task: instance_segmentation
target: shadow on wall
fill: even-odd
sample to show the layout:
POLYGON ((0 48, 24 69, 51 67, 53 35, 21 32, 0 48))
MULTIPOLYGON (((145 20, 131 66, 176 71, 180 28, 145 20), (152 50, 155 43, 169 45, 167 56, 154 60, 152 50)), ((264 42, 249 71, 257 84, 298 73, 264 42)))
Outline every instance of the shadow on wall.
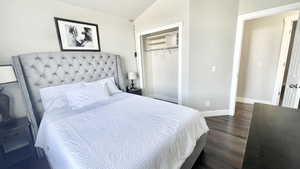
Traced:
POLYGON ((125 59, 121 57, 120 56, 121 64, 121 72, 123 72, 123 76, 125 81, 125 87, 126 85, 126 89, 129 84, 130 83, 128 79, 127 72, 124 70, 126 70, 125 59))
POLYGON ((11 84, 0 85, 0 88, 4 88, 5 89, 1 92, 4 94, 8 95, 10 99, 10 115, 15 118, 22 117, 26 116, 26 105, 24 100, 23 97, 21 90, 18 83, 9 83, 11 84))

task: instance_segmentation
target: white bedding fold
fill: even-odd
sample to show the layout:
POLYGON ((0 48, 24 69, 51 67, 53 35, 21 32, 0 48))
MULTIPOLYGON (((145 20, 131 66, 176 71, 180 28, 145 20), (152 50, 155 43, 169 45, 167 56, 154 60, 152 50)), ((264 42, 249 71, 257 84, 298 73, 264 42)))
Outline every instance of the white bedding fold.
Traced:
POLYGON ((109 101, 101 104, 94 105, 83 110, 78 111, 66 110, 59 110, 55 112, 46 112, 42 122, 38 134, 36 146, 44 149, 48 159, 53 169, 179 169, 188 156, 192 153, 197 141, 202 135, 209 130, 204 119, 200 112, 189 108, 144 97, 126 94, 118 94, 109 101))

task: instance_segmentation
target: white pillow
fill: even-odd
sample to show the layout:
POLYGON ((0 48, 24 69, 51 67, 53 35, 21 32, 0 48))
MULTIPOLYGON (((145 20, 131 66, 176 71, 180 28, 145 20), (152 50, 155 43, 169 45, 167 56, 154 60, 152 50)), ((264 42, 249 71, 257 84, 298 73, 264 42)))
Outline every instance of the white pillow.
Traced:
POLYGON ((102 102, 108 99, 109 98, 109 94, 106 86, 103 84, 101 85, 95 86, 85 86, 77 90, 70 90, 66 92, 65 91, 69 104, 69 106, 74 110, 82 108, 86 106, 91 105, 95 103, 102 102))
POLYGON ((43 105, 45 112, 50 112, 55 110, 56 109, 68 107, 68 101, 66 97, 65 92, 68 91, 77 90, 84 86, 83 83, 76 83, 74 84, 69 84, 51 87, 44 88, 40 89, 40 93, 43 105))
POLYGON ((97 81, 93 82, 85 83, 85 86, 90 87, 97 86, 105 84, 107 86, 109 94, 112 95, 119 94, 117 93, 122 93, 122 91, 118 89, 118 87, 116 85, 113 77, 108 78, 97 81))
POLYGON ((108 78, 106 84, 110 93, 110 95, 119 94, 117 93, 122 93, 121 89, 120 91, 119 89, 116 85, 115 80, 114 82, 114 78, 108 78))

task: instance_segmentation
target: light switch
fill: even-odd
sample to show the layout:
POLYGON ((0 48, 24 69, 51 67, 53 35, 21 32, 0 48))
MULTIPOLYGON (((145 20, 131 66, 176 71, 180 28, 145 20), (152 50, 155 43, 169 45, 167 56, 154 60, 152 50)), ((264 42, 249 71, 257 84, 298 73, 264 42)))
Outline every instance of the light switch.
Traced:
POLYGON ((206 100, 205 103, 205 104, 206 107, 210 107, 211 103, 210 104, 210 100, 206 100))
POLYGON ((216 72, 216 66, 212 66, 211 70, 212 72, 216 72))

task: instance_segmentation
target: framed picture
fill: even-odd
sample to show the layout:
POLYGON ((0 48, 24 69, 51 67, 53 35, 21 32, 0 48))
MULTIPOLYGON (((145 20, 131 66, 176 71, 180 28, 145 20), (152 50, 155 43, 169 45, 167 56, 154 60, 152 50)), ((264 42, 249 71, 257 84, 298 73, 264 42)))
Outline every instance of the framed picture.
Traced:
POLYGON ((96 24, 89 23, 76 21, 65 19, 54 17, 55 21, 57 32, 59 42, 61 50, 64 51, 101 51, 99 38, 98 25, 96 24))

